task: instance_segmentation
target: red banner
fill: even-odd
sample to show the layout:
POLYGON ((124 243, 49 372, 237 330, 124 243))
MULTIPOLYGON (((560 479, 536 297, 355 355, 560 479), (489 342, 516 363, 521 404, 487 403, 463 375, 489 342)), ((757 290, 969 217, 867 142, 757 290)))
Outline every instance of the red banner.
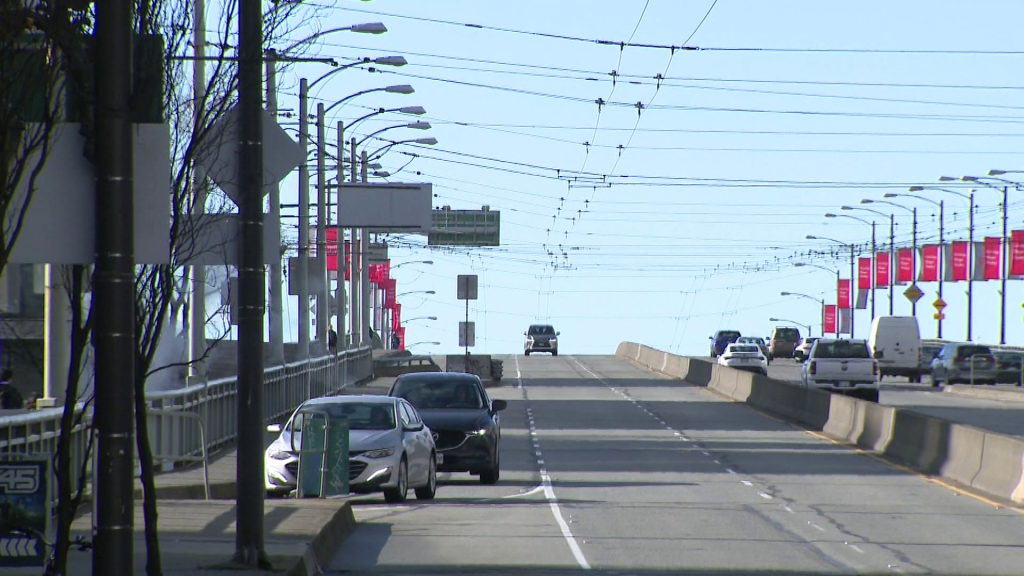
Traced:
POLYGON ((352 267, 351 258, 351 242, 347 240, 344 243, 345 270, 344 281, 351 281, 351 265, 352 267))
POLYGON ((384 307, 394 310, 397 303, 396 298, 396 280, 392 278, 387 278, 382 286, 385 291, 385 298, 384 307))
POLYGON ((399 350, 405 350, 406 342, 406 335, 405 331, 406 331, 405 327, 401 327, 396 331, 399 339, 399 350))
POLYGON ((1011 232, 1010 259, 1010 276, 1024 276, 1024 230, 1016 230, 1011 232))
POLYGON ((913 277, 914 255, 912 249, 899 249, 897 252, 897 268, 898 274, 897 283, 910 283, 914 281, 913 277))
POLYGON ((927 245, 922 248, 922 258, 921 281, 926 282, 937 282, 939 279, 939 267, 941 255, 941 250, 939 245, 927 245))
POLYGON ((396 303, 396 304, 393 310, 392 319, 392 331, 397 331, 401 326, 401 311, 402 305, 396 303))
POLYGON ((837 329, 837 307, 834 305, 826 305, 824 310, 823 333, 836 333, 837 329))
MULTIPOLYGON (((330 272, 337 272, 337 239, 338 227, 327 227, 325 231, 325 235, 327 262, 327 270, 330 272)), ((314 253, 319 254, 319 242, 314 253)))
POLYGON ((837 304, 840 309, 847 309, 851 308, 851 279, 838 279, 837 296, 837 304))
POLYGON ((1002 242, 1000 237, 986 237, 984 241, 984 280, 995 280, 1000 279, 1001 261, 1001 254, 1002 242))
POLYGON ((967 281, 970 273, 969 268, 971 246, 969 242, 963 241, 955 241, 951 243, 951 273, 953 281, 967 281))
POLYGON ((858 290, 868 290, 872 288, 872 259, 868 257, 862 257, 858 259, 858 290))
POLYGON ((876 253, 875 264, 875 280, 874 285, 877 287, 888 287, 891 281, 890 262, 890 255, 888 252, 876 253))

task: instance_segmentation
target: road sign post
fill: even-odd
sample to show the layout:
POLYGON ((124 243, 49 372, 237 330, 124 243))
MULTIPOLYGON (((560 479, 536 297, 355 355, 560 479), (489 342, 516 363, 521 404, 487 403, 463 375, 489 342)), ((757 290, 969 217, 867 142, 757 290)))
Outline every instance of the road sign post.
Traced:
POLYGON ((469 301, 478 299, 478 275, 459 275, 457 278, 457 298, 465 301, 465 322, 460 323, 460 346, 465 347, 466 363, 467 368, 470 364, 470 359, 469 346, 475 346, 475 326, 471 327, 469 320, 469 301), (472 331, 472 338, 470 338, 470 331, 472 331))

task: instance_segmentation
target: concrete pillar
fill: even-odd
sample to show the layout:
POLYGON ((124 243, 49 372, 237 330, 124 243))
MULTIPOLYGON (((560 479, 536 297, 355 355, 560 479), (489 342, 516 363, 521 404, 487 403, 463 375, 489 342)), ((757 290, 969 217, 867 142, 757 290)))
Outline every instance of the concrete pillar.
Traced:
POLYGON ((44 386, 43 397, 38 402, 37 406, 42 407, 60 406, 64 404, 69 371, 71 339, 71 303, 64 276, 65 267, 57 265, 45 265, 45 274, 44 365, 44 386))

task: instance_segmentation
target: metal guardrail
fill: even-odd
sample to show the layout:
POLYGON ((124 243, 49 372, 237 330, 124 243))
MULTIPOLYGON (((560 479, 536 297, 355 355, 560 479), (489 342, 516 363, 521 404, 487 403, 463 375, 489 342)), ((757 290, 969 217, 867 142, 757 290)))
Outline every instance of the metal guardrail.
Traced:
MULTIPOLYGON (((208 448, 207 448, 205 420, 199 413, 183 411, 157 410, 149 409, 148 415, 158 415, 162 418, 178 418, 197 421, 199 428, 201 451, 201 456, 192 456, 176 454, 165 455, 156 453, 152 454, 152 459, 156 462, 199 462, 203 463, 204 483, 204 495, 206 500, 210 500, 209 463, 208 448)), ((92 465, 95 467, 95 460, 92 465)))
MULTIPOLYGON (((146 398, 149 405, 148 422, 151 448, 154 454, 161 454, 164 469, 171 469, 176 462, 191 461, 232 441, 237 433, 237 375, 176 390, 149 393, 146 398), (193 413, 204 424, 199 428, 186 425, 182 413, 193 413)), ((337 394, 348 385, 372 376, 372 360, 370 347, 364 347, 340 353, 270 368, 264 372, 264 405, 265 423, 271 423, 287 416, 306 399, 337 394)), ((0 417, 0 452, 57 454, 63 408, 59 407, 0 417)), ((74 410, 81 420, 69 434, 72 482, 76 483, 81 473, 89 439, 86 432, 91 424, 91 411, 80 402, 74 410)))

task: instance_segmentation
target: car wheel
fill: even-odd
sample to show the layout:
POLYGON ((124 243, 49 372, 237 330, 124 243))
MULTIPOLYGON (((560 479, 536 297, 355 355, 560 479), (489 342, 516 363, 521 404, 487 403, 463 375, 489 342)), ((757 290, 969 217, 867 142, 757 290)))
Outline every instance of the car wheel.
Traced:
POLYGON ((929 379, 930 383, 933 388, 936 388, 940 386, 940 381, 935 377, 934 373, 929 375, 929 379))
POLYGON ((400 462, 398 473, 397 484, 396 488, 388 488, 384 490, 385 501, 388 503, 401 503, 406 501, 408 489, 408 478, 407 463, 404 455, 400 462))
POLYGON ((421 487, 415 488, 415 495, 418 500, 430 500, 434 498, 436 493, 436 457, 432 454, 430 458, 427 484, 421 487))
POLYGON ((497 449, 496 449, 494 465, 489 469, 481 472, 480 477, 480 483, 485 484, 492 485, 498 482, 500 475, 500 459, 497 453, 497 449))
POLYGON ((524 353, 525 356, 529 356, 531 351, 528 350, 524 351, 524 353))
POLYGON ((552 356, 558 356, 558 354, 557 350, 554 350, 551 352, 552 356))

